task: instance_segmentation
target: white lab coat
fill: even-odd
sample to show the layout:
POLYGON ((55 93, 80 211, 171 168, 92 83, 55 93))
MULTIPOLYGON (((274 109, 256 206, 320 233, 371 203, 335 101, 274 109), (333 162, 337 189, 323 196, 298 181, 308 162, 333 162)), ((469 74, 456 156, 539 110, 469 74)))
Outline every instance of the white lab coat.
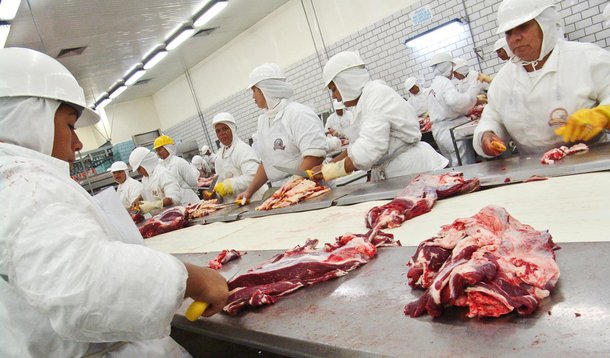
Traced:
MULTIPOLYGON (((230 182, 233 190, 233 194, 223 198, 225 202, 233 201, 236 195, 246 190, 256 174, 260 161, 254 149, 241 140, 234 137, 231 147, 228 149, 223 145, 216 157, 216 172, 218 176, 218 183, 228 179, 230 182)), ((252 201, 257 201, 261 199, 264 192, 268 186, 262 186, 251 198, 252 201)))
POLYGON ((468 91, 469 88, 475 86, 479 91, 479 93, 482 93, 489 88, 489 84, 485 82, 478 81, 479 72, 472 70, 470 70, 467 75, 464 79, 460 80, 454 77, 452 80, 456 86, 458 90, 463 93, 468 91))
MULTIPOLYGON (((432 82, 428 98, 428 107, 430 119, 432 123, 432 131, 434 139, 443 155, 450 161, 450 166, 457 166, 457 158, 450 134, 450 129, 469 120, 466 116, 476 104, 477 100, 477 96, 480 92, 480 88, 476 86, 469 87, 467 91, 463 93, 459 92, 454 83, 449 79, 443 76, 436 76, 432 82)), ((474 152, 470 143, 465 141, 461 141, 457 143, 461 161, 463 165, 476 162, 474 152)))
POLYGON ((197 188, 197 180, 199 177, 199 171, 197 171, 184 159, 172 154, 168 158, 160 161, 161 165, 165 167, 177 180, 180 187, 181 202, 175 204, 185 206, 191 203, 198 203, 200 200, 193 188, 197 188))
POLYGON ((142 190, 143 186, 142 183, 132 178, 127 174, 126 179, 123 183, 118 185, 117 190, 117 194, 118 194, 122 204, 125 208, 129 208, 134 201, 142 194, 142 190))
POLYGON ((140 245, 123 243, 120 232, 116 231, 90 195, 69 176, 68 163, 26 148, 0 142, 0 200, 6 208, 1 211, 0 240, 0 319, 3 328, 0 357, 80 357, 103 347, 92 342, 132 341, 105 357, 124 357, 143 356, 150 357, 185 356, 184 352, 168 336, 173 315, 183 302, 187 275, 184 265, 175 258, 140 245))
POLYGON ((397 93, 388 86, 377 81, 369 81, 364 87, 357 105, 353 107, 354 121, 359 130, 357 138, 348 148, 348 155, 358 169, 365 170, 373 169, 373 180, 377 180, 440 169, 446 166, 447 160, 437 153, 429 144, 420 141, 421 134, 417 117, 412 107, 397 93), (381 176, 376 176, 378 171, 381 176))
MULTIPOLYGON (((177 179, 172 174, 168 172, 166 168, 160 165, 157 165, 148 176, 142 176, 142 182, 143 186, 142 191, 142 198, 146 201, 155 201, 162 200, 167 197, 172 199, 174 205, 180 205, 181 201, 181 194, 177 179)), ((161 212, 163 210, 153 210, 150 214, 155 215, 161 212)))
POLYGON ((215 153, 211 152, 209 153, 211 154, 202 154, 202 157, 207 164, 210 169, 210 170, 215 172, 215 161, 217 156, 215 153))
POLYGON ((410 93, 407 102, 414 108, 415 112, 418 117, 422 117, 426 113, 428 112, 428 97, 429 89, 424 89, 420 87, 420 91, 415 95, 410 93))
POLYGON ((350 127, 353 120, 353 115, 350 110, 344 109, 342 116, 338 116, 336 112, 332 113, 326 120, 325 129, 327 130, 331 128, 338 132, 339 134, 345 136, 349 141, 350 137, 356 136, 352 132, 350 127))
POLYGON ((505 141, 511 137, 522 155, 539 154, 564 144, 561 137, 554 134, 554 130, 562 123, 549 124, 552 115, 557 118, 566 117, 579 109, 593 107, 599 104, 610 104, 610 53, 594 44, 559 40, 544 66, 533 78, 519 65, 509 62, 504 65, 496 76, 490 87, 488 98, 489 102, 483 112, 481 120, 474 133, 474 148, 480 155, 485 156, 481 148, 481 139, 484 132, 493 131, 505 141))
POLYGON ((273 186, 280 186, 292 176, 273 167, 277 165, 297 169, 305 156, 324 157, 326 153, 326 141, 322 124, 320 120, 312 109, 299 103, 288 101, 284 109, 279 111, 271 121, 265 113, 258 117, 257 141, 257 147, 268 178, 273 186))

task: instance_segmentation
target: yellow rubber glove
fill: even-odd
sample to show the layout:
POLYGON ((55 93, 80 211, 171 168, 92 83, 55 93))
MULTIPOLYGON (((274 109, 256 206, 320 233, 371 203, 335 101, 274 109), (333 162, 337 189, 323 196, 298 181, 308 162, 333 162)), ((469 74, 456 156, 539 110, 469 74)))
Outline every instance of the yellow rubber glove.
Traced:
POLYGON ((327 181, 337 178, 342 177, 347 175, 345 168, 345 159, 332 163, 323 164, 321 169, 324 180, 327 181))
POLYGON ((477 78, 480 82, 482 82, 491 83, 493 78, 488 75, 481 73, 480 73, 477 78))
POLYGON ((563 137, 564 142, 569 143, 579 141, 587 141, 593 138, 600 133, 603 129, 608 128, 610 120, 610 105, 604 105, 589 109, 581 109, 570 115, 566 124, 555 130, 556 134, 563 137))
POLYGON ((141 211, 144 213, 148 213, 153 210, 158 209, 162 209, 163 207, 163 200, 159 200, 157 201, 141 201, 139 206, 141 211))
POLYGON ((214 188, 215 192, 222 197, 224 197, 233 193, 233 190, 231 182, 228 178, 225 180, 216 184, 214 188))

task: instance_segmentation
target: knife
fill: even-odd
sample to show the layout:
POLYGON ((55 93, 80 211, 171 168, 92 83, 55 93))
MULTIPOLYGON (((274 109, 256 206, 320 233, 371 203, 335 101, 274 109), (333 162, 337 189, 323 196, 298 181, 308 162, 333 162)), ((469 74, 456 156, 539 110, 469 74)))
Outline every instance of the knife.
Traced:
POLYGON ((290 168, 274 165, 274 168, 285 173, 298 176, 309 179, 311 179, 316 175, 320 174, 320 172, 315 173, 311 170, 305 170, 305 171, 298 169, 290 168))
MULTIPOLYGON (((185 312, 185 316, 188 320, 192 322, 197 321, 199 317, 203 314, 209 305, 209 303, 205 302, 197 301, 193 301, 189 306, 185 312)), ((240 272, 237 266, 230 271, 225 273, 226 272, 217 271, 225 278, 227 282, 234 278, 240 272)))

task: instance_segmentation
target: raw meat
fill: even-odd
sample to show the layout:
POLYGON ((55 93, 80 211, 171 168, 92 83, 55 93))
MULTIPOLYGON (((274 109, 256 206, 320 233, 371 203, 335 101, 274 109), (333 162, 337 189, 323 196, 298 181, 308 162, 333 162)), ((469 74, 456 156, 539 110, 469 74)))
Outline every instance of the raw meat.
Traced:
POLYGON ((185 219, 190 220, 203 217, 223 208, 222 204, 218 204, 216 198, 211 200, 203 200, 197 203, 189 204, 185 209, 185 219))
POLYGON ((230 293, 227 305, 223 308, 227 313, 234 315, 247 306, 253 307, 275 303, 278 298, 303 287, 312 285, 342 276, 368 262, 376 255, 377 247, 370 242, 375 242, 382 246, 391 246, 392 236, 382 233, 376 234, 370 240, 364 235, 356 235, 348 234, 338 238, 334 244, 327 244, 324 250, 315 249, 319 240, 307 240, 304 246, 299 246, 277 255, 245 273, 236 277, 228 282, 230 293))
POLYGON ((472 192, 478 190, 480 181, 476 178, 465 180, 461 172, 450 172, 450 173, 434 175, 428 174, 422 174, 413 179, 400 194, 389 203, 382 206, 374 207, 367 213, 366 220, 367 227, 377 230, 398 227, 405 221, 430 211, 437 199, 442 199, 448 197, 472 192))
POLYGON ((228 250, 224 249, 213 259, 208 262, 208 267, 217 270, 221 269, 223 264, 225 264, 233 260, 240 258, 243 254, 238 251, 233 249, 228 250))
POLYGON ((170 208, 146 221, 139 229, 140 232, 145 239, 164 233, 183 228, 186 222, 184 215, 184 208, 178 206, 176 207, 170 208))
POLYGON ((538 231, 528 225, 522 224, 508 214, 504 208, 493 206, 487 206, 474 216, 455 220, 451 225, 445 225, 437 235, 421 243, 408 264, 411 268, 407 274, 409 286, 426 289, 425 293, 418 299, 406 305, 404 313, 414 317, 427 313, 434 317, 441 315, 446 306, 465 306, 469 308, 468 317, 478 317, 485 316, 496 317, 514 311, 521 315, 531 314, 542 299, 548 296, 555 286, 560 275, 559 268, 555 261, 554 250, 558 248, 547 231, 538 231))
POLYGON ((135 212, 137 213, 130 213, 130 215, 135 224, 139 224, 140 222, 144 221, 145 218, 144 217, 140 212, 135 212))
POLYGON ((557 148, 552 149, 544 153, 541 159, 541 164, 554 164, 554 162, 560 160, 566 156, 574 154, 579 154, 583 153, 588 152, 589 149, 587 145, 583 143, 579 143, 570 147, 564 146, 557 148))
POLYGON ((295 177, 295 178, 286 183, 281 187, 268 199, 255 209, 259 211, 285 207, 296 204, 301 201, 310 199, 325 194, 331 190, 327 187, 322 186, 314 181, 299 177, 295 177))
POLYGON ((432 124, 428 114, 427 114, 424 116, 419 118, 420 131, 422 134, 431 131, 432 127, 432 124))
POLYGON ((472 120, 479 120, 485 107, 484 103, 473 107, 467 116, 472 120))

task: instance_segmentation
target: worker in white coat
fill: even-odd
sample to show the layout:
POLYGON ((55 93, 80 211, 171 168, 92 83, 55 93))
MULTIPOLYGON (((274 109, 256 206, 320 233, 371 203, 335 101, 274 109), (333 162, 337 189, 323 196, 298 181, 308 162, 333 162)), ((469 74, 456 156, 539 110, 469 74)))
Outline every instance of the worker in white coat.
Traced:
POLYGON ((203 145, 200 150, 201 154, 201 155, 206 162, 210 168, 212 172, 215 172, 215 164, 216 154, 212 152, 208 145, 203 145))
POLYGON ((446 166, 447 160, 437 153, 429 144, 420 141, 421 134, 417 117, 412 107, 393 89, 381 82, 372 80, 359 53, 347 51, 335 54, 323 68, 323 84, 330 90, 334 99, 341 101, 349 108, 353 110, 354 120, 359 129, 356 139, 342 154, 320 168, 324 179, 329 180, 347 175, 356 169, 365 170, 372 170, 371 179, 377 181, 395 177, 440 169, 446 166))
POLYGON ((134 179, 129 176, 129 169, 126 163, 122 161, 117 161, 112 164, 109 170, 112 174, 113 178, 118 185, 116 190, 122 204, 125 208, 129 209, 134 201, 140 196, 142 191, 142 183, 134 179))
POLYGON ((336 137, 348 139, 354 136, 350 128, 352 124, 353 120, 353 116, 351 112, 345 108, 345 105, 341 102, 333 99, 333 106, 334 112, 326 119, 325 128, 327 134, 336 137))
POLYGON ((508 61, 512 56, 512 52, 508 46, 506 39, 503 35, 500 39, 496 40, 492 48, 492 51, 496 53, 497 57, 501 59, 503 61, 508 61))
MULTIPOLYGON (((224 202, 233 201, 236 195, 246 190, 256 174, 260 161, 254 149, 241 140, 237 133, 237 125, 233 116, 229 113, 225 112, 221 112, 214 116, 212 123, 218 138, 221 144, 221 148, 217 154, 215 163, 218 180, 213 189, 215 193, 222 197, 224 202)), ((252 195, 251 200, 255 201, 261 199, 266 187, 262 186, 256 193, 252 195)))
POLYGON ((161 212, 163 208, 179 205, 181 198, 180 188, 177 179, 163 167, 155 153, 144 147, 137 147, 130 153, 129 161, 132 170, 138 172, 142 177, 142 194, 132 204, 132 209, 138 209, 145 213, 151 213, 151 215, 155 215, 161 212))
POLYGON ((185 206, 191 203, 198 203, 200 200, 195 191, 197 187, 197 182, 200 173, 193 168, 186 160, 176 155, 176 148, 175 143, 172 138, 166 135, 160 135, 154 142, 153 148, 161 160, 161 165, 165 167, 177 180, 180 187, 181 202, 176 204, 185 206))
POLYGON ((271 63, 266 63, 254 69, 249 76, 248 86, 252 91, 254 101, 259 108, 263 109, 265 113, 259 116, 258 121, 256 149, 261 158, 261 163, 253 180, 247 189, 237 197, 249 199, 268 180, 274 188, 280 186, 291 178, 291 174, 278 170, 275 166, 280 166, 297 170, 307 170, 321 163, 326 155, 326 142, 322 122, 311 108, 292 100, 293 88, 278 65, 271 63))
MULTIPOLYGON (((451 166, 457 166, 458 162, 456 153, 450 133, 450 129, 470 120, 467 116, 475 105, 482 102, 476 98, 482 89, 477 86, 470 86, 466 92, 460 92, 452 81, 454 64, 452 56, 448 53, 442 52, 434 55, 429 63, 433 70, 434 78, 431 85, 428 100, 428 107, 432 128, 433 137, 441 152, 449 161, 451 166)), ((462 164, 470 164, 475 162, 475 156, 470 142, 460 140, 457 145, 462 164)), ((482 87, 482 82, 477 82, 482 87)))
POLYGON ((226 281, 214 270, 183 263, 171 256, 137 244, 125 244, 120 231, 116 230, 92 197, 69 176, 69 164, 75 160, 75 151, 83 148, 74 129, 95 123, 100 117, 86 106, 83 90, 65 67, 49 56, 29 49, 0 48, 0 178, 0 200, 7 209, 0 212, 0 322, 3 328, 0 357, 189 357, 187 353, 169 337, 171 320, 185 297, 215 303, 205 314, 210 315, 220 311, 228 295, 226 281))
POLYGON ((191 160, 191 165, 199 174, 199 178, 203 178, 207 177, 211 175, 211 170, 209 166, 206 161, 205 161, 201 155, 194 155, 191 160))
POLYGON ((404 85, 405 88, 409 94, 407 102, 413 107, 417 116, 420 117, 424 116, 428 111, 428 105, 427 105, 429 89, 426 89, 419 86, 415 77, 410 77, 405 80, 404 85))
MULTIPOLYGON (((597 136, 589 139, 594 141, 605 139, 602 133, 603 125, 598 119, 599 107, 610 104, 610 54, 595 44, 565 41, 559 35, 558 27, 561 22, 554 0, 544 0, 533 2, 522 0, 504 0, 498 10, 498 34, 504 33, 514 56, 497 74, 488 93, 489 102, 474 133, 474 146, 478 153, 486 157, 498 156, 506 148, 505 143, 511 137, 521 155, 539 154, 572 140, 572 133, 563 138, 567 118, 582 117, 579 121, 581 130, 596 131, 597 136)), ((578 133, 574 137, 584 137, 578 133)))
POLYGON ((492 80, 490 76, 471 69, 466 60, 462 58, 456 58, 452 61, 455 64, 453 72, 453 78, 459 91, 462 92, 468 92, 468 88, 474 86, 480 90, 480 94, 487 90, 492 80))

